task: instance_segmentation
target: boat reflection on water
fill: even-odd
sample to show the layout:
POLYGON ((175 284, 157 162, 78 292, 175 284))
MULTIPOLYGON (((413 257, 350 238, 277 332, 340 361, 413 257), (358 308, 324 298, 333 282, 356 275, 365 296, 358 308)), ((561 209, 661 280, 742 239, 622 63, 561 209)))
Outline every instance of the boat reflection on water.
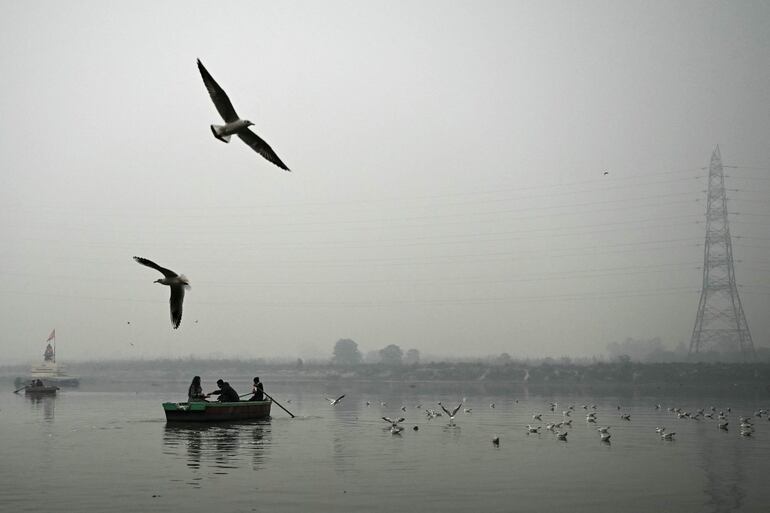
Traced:
POLYGON ((30 402, 33 411, 41 411, 42 409, 43 419, 47 422, 53 422, 55 414, 55 407, 56 395, 40 395, 34 394, 25 396, 30 402))
POLYGON ((271 425, 269 420, 247 423, 203 424, 199 423, 166 423, 163 437, 164 454, 184 460, 187 467, 194 471, 209 469, 215 474, 227 475, 231 470, 250 465, 256 471, 264 465, 266 453, 271 445, 271 425))

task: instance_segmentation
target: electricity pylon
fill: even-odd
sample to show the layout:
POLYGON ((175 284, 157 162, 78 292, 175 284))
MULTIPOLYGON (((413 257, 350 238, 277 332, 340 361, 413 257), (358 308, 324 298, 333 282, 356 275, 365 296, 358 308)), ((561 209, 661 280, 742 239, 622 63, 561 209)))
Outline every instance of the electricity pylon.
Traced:
POLYGON ((706 216, 707 221, 705 241, 702 290, 689 350, 689 356, 694 359, 700 351, 715 350, 722 352, 740 350, 744 361, 754 360, 756 356, 751 336, 738 292, 735 278, 731 239, 728 220, 727 201, 724 183, 724 175, 720 152, 718 145, 712 154, 709 170, 706 216))

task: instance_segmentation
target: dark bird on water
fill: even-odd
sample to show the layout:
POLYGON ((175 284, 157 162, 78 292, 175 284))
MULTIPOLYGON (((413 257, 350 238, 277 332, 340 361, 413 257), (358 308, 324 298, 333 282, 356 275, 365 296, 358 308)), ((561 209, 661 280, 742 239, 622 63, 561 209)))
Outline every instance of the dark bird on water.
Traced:
POLYGON ((198 59, 197 64, 204 83, 217 110, 225 121, 226 125, 209 125, 214 137, 228 144, 232 135, 236 135, 250 147, 269 161, 284 170, 290 171, 273 150, 266 142, 247 127, 255 125, 250 121, 239 117, 227 95, 198 59))
POLYGON ((159 283, 170 287, 170 312, 173 329, 177 329, 180 324, 182 316, 182 311, 185 289, 190 287, 188 280, 184 275, 180 275, 149 260, 141 257, 134 256, 133 259, 140 264, 154 269, 162 273, 165 277, 155 281, 154 283, 159 283))

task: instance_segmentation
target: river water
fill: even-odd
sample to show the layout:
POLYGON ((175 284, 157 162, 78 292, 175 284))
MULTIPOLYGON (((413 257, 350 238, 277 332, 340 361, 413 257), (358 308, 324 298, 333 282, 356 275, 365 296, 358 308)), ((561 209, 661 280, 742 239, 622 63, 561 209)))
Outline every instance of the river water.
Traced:
MULTIPOLYGON (((166 424, 160 403, 185 398, 187 383, 83 385, 80 389, 65 389, 53 398, 32 399, 14 393, 10 383, 0 385, 0 511, 156 512, 315 511, 528 512, 673 512, 770 511, 770 421, 753 416, 757 409, 770 407, 767 393, 644 395, 628 392, 593 394, 567 389, 561 391, 503 390, 492 393, 463 383, 430 384, 267 383, 265 389, 297 416, 293 420, 275 405, 269 421, 191 427, 166 424), (728 413, 729 431, 717 429, 716 420, 679 419, 668 407, 692 411, 713 406, 728 413), (456 405, 466 399, 452 426, 446 415, 428 420, 425 409, 456 405), (566 442, 558 441, 545 424, 572 418, 566 442), (392 435, 381 416, 406 417, 402 434, 392 435), (738 415, 752 416, 755 427, 753 437, 740 436, 738 415), (674 441, 664 441, 654 432, 657 425, 676 432, 674 441), (601 443, 596 426, 611 425, 611 443, 601 443), (323 396, 347 395, 333 408, 323 396), (585 406, 596 413, 598 423, 587 423, 585 406), (526 424, 544 426, 539 434, 527 434, 526 424), (542 422, 531 419, 534 413, 543 413, 542 422), (620 419, 620 412, 631 414, 631 421, 620 419), (562 414, 573 405, 570 418, 562 414), (550 402, 559 403, 552 413, 550 402)), ((237 390, 248 392, 246 379, 232 382, 237 390)))

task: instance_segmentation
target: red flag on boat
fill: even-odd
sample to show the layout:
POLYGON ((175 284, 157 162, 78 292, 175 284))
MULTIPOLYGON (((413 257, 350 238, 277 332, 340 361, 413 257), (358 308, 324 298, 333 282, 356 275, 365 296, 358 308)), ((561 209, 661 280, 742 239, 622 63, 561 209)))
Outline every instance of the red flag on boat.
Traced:
POLYGON ((54 339, 55 339, 55 329, 53 329, 51 333, 47 339, 46 338, 46 342, 48 342, 54 339))

